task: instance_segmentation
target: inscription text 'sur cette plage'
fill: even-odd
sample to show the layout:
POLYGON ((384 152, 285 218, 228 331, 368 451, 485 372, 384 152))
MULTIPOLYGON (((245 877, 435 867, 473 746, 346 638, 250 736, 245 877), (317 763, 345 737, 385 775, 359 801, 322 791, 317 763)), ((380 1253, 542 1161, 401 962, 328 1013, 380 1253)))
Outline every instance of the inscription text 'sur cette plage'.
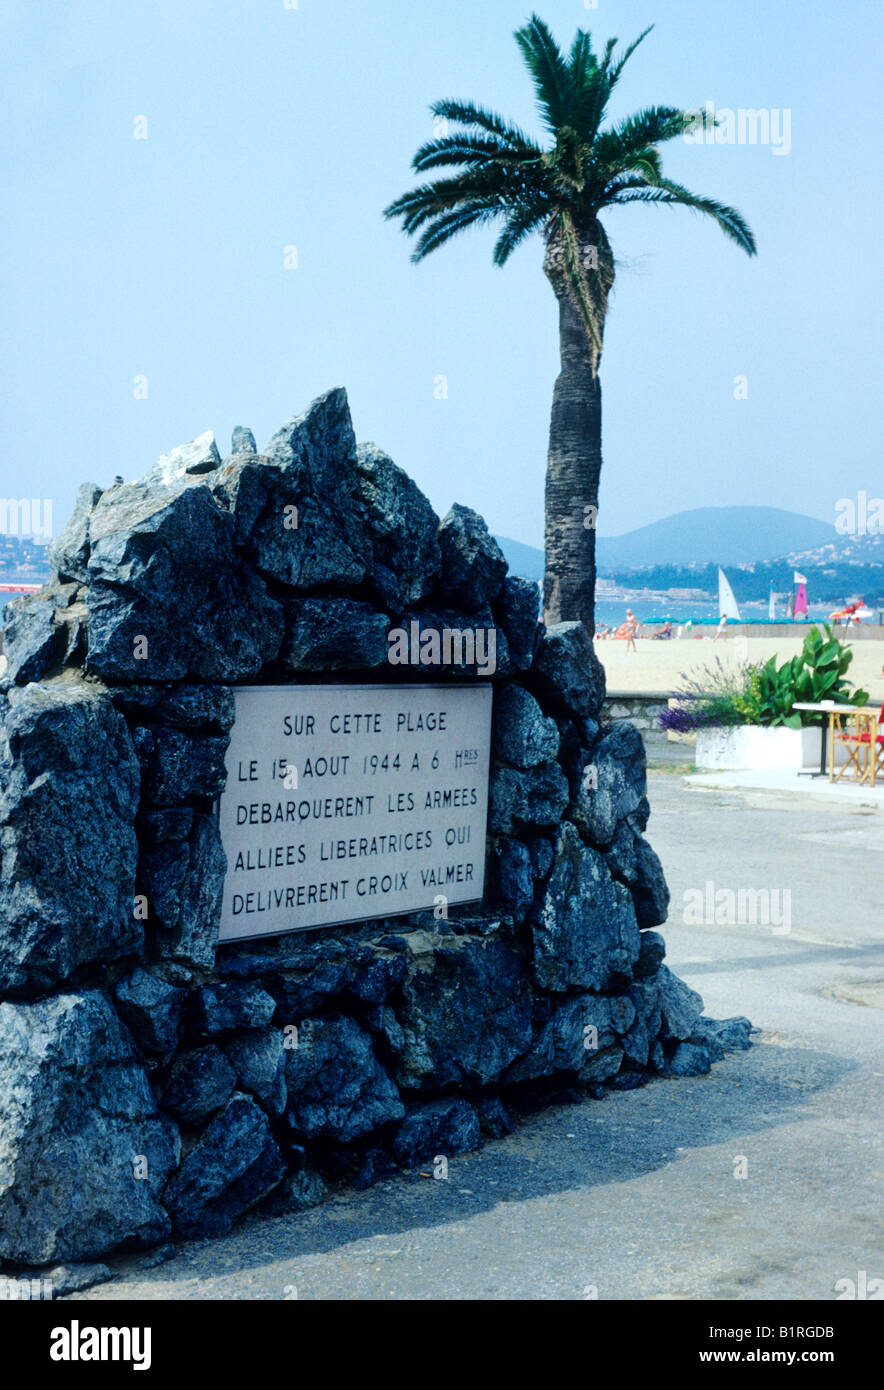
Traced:
POLYGON ((481 899, 483 893, 492 693, 490 684, 436 685, 247 687, 236 690, 236 716, 226 761, 227 783, 219 805, 220 832, 228 862, 221 915, 220 940, 232 940, 400 914, 434 906, 442 895, 450 905, 481 899))

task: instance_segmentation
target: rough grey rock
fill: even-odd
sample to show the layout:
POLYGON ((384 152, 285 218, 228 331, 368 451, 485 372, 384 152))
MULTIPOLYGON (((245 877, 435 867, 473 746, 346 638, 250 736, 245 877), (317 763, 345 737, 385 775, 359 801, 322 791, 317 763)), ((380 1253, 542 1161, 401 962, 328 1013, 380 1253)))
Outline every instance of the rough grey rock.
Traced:
MULTIPOLYGON (((325 942, 329 949, 329 959, 299 962, 292 969, 272 958, 266 958, 266 967, 263 972, 265 985, 276 1001, 279 1019, 289 1024, 297 1024, 311 1013, 337 999, 356 978, 355 962, 342 951, 334 950, 336 943, 325 942)), ((222 973, 231 968, 231 962, 225 960, 220 967, 222 973)))
POLYGON ((0 991, 51 988, 84 964, 113 960, 141 949, 144 936, 133 907, 137 845, 134 827, 139 781, 138 766, 125 722, 101 692, 74 681, 12 689, 0 738, 0 991))
POLYGON ((386 614, 378 612, 369 604, 351 599, 315 599, 303 598, 286 603, 287 631, 281 654, 282 664, 292 670, 331 670, 376 668, 386 664, 389 650, 388 635, 391 621, 386 614))
POLYGON ((158 728, 152 732, 149 756, 142 765, 142 801, 157 807, 172 807, 193 799, 213 800, 221 794, 226 782, 225 758, 229 742, 229 735, 195 735, 177 728, 158 728))
POLYGON ((549 840, 539 836, 528 840, 528 846, 531 854, 532 870, 535 880, 544 880, 550 872, 556 855, 553 846, 549 840))
POLYGON ((661 965, 655 978, 658 987, 662 1022, 660 1033, 661 1039, 687 1040, 694 1033, 703 1008, 702 997, 668 969, 665 965, 661 965))
MULTIPOLYGON (((646 756, 640 732, 625 720, 610 725, 593 749, 590 764, 594 771, 594 778, 581 780, 574 810, 574 819, 591 843, 597 846, 607 846, 613 841, 619 823, 639 811, 646 795, 646 756)), ((653 887, 654 869, 649 857, 645 857, 643 870, 648 877, 651 900, 647 902, 648 909, 653 910, 653 893, 661 891, 653 887)))
POLYGON ((629 890, 613 879, 602 855, 583 844, 573 824, 565 821, 558 836, 555 864, 532 927, 534 972, 540 987, 558 992, 576 989, 608 989, 619 980, 630 978, 640 950, 640 935, 629 890))
MULTIPOLYGON (((138 892, 147 898, 148 904, 146 915, 151 924, 170 932, 178 925, 181 914, 182 896, 190 864, 191 852, 188 840, 190 828, 184 836, 171 836, 143 852, 139 861, 138 876, 138 892)), ((193 813, 191 809, 191 829, 193 813)))
POLYGON ((573 1072, 580 1081, 603 1082, 618 1072, 622 1059, 621 1037, 635 1021, 635 1008, 630 998, 601 996, 585 992, 551 1007, 547 1015, 536 1022, 531 1046, 528 1052, 508 1068, 502 1080, 509 1084, 531 1080, 561 1072, 573 1072))
POLYGON ((599 846, 613 875, 634 890, 638 882, 637 848, 638 837, 627 820, 617 824, 613 838, 609 845, 599 846))
POLYGON ((63 657, 66 644, 66 628, 56 620, 55 604, 38 595, 13 599, 6 607, 3 635, 3 652, 7 659, 4 680, 22 685, 42 679, 63 657))
POLYGON ((180 1148, 175 1124, 159 1115, 150 1088, 126 1034, 107 999, 97 990, 55 995, 31 1004, 0 1004, 0 1216, 0 1256, 26 1264, 84 1260, 127 1244, 148 1245, 167 1238, 171 1229, 160 1199, 165 1178, 178 1160, 180 1148))
POLYGON ((16 1278, 42 1281, 44 1288, 51 1288, 51 1297, 54 1299, 67 1296, 105 1282, 113 1277, 112 1270, 105 1264, 83 1262, 57 1265, 49 1268, 37 1268, 21 1272, 16 1278))
POLYGON ((517 924, 522 922, 533 902, 534 892, 534 878, 531 852, 525 844, 509 838, 503 838, 491 850, 488 862, 489 873, 488 896, 491 901, 500 903, 511 912, 517 924))
POLYGON ((511 1133, 515 1127, 506 1107, 499 1096, 493 1094, 479 1095, 474 1102, 474 1107, 479 1118, 481 1131, 484 1136, 494 1139, 500 1139, 511 1133))
POLYGON ((154 855, 143 855, 139 867, 139 876, 149 896, 153 910, 149 922, 157 918, 153 939, 160 957, 206 971, 211 970, 214 964, 226 862, 217 824, 213 816, 197 812, 189 839, 183 847, 187 854, 180 853, 174 842, 154 855), (174 856, 171 869, 169 856, 174 856))
POLYGON ((444 599, 470 612, 484 608, 499 596, 507 570, 507 562, 496 540, 491 535, 483 518, 469 508, 456 503, 442 520, 438 535, 442 564, 442 569, 438 587, 444 599))
POLYGON ((405 1046, 405 1034, 392 1006, 387 1004, 376 1008, 365 1015, 365 1020, 377 1045, 377 1051, 381 1061, 388 1065, 395 1066, 405 1046))
POLYGON ((568 805, 569 791, 566 777, 557 762, 547 762, 525 771, 500 764, 493 769, 489 786, 489 829, 496 834, 509 834, 521 826, 553 826, 560 821, 568 805))
POLYGON ((257 448, 254 435, 249 428, 241 426, 235 426, 232 432, 231 449, 231 454, 248 453, 257 454, 257 448))
POLYGON ((545 716, 535 698, 524 688, 512 682, 497 688, 495 692, 492 732, 492 746, 495 754, 516 768, 528 769, 555 759, 559 750, 559 732, 554 720, 545 716))
POLYGON ((161 1245, 152 1249, 149 1253, 138 1258, 136 1263, 138 1270, 149 1270, 157 1267, 175 1256, 176 1248, 173 1242, 166 1242, 161 1245))
POLYGON ((160 724, 183 730, 215 734, 228 733, 233 726, 235 715, 234 691, 228 686, 161 683, 157 684, 114 686, 108 687, 115 706, 119 709, 135 724, 160 724))
POLYGON ((410 1110, 393 1137, 392 1146, 394 1156, 404 1167, 411 1167, 424 1160, 477 1150, 481 1146, 482 1138, 478 1113, 465 1099, 457 1097, 446 1097, 410 1110))
POLYGON ((374 1146, 367 1149, 362 1153, 357 1170, 353 1179, 353 1186, 356 1191, 363 1191, 377 1182, 398 1175, 399 1167, 391 1155, 381 1148, 374 1146))
POLYGON ((417 603, 431 591, 441 566, 439 538, 439 519, 429 502, 411 478, 374 444, 360 444, 357 451, 358 485, 366 508, 372 537, 373 557, 371 579, 384 604, 396 612, 417 603))
POLYGON ((747 1050, 751 1044, 750 1037, 752 1025, 749 1019, 743 1016, 736 1016, 723 1020, 718 1020, 702 1017, 697 1021, 692 1038, 701 1039, 708 1044, 716 1043, 725 1052, 735 1050, 747 1050))
POLYGON ((403 981, 407 974, 407 965, 401 955, 377 952, 368 963, 357 966, 357 972, 348 989, 352 996, 361 1003, 378 1005, 383 1003, 403 981))
POLYGON ((705 1044, 688 1041, 681 1041, 677 1045, 668 1064, 668 1071, 675 1076, 689 1077, 708 1073, 711 1067, 712 1057, 711 1050, 705 1044))
POLYGON ((276 1007, 273 997, 259 984, 247 982, 227 982, 202 986, 191 994, 188 1005, 187 1028, 189 1036, 201 1038, 215 1037, 227 1033, 250 1029, 260 1030, 270 1023, 276 1007))
POLYGON ((540 611, 540 596, 537 584, 532 581, 508 574, 495 604, 495 612, 499 625, 505 633, 513 666, 517 671, 527 671, 531 666, 543 630, 538 620, 540 611))
POLYGON ((652 1065, 656 1071, 666 1067, 662 1048, 657 1040, 662 1024, 662 1014, 660 1000, 660 982, 657 974, 647 977, 634 979, 628 988, 627 993, 635 1008, 635 1020, 622 1041, 626 1056, 635 1064, 641 1067, 652 1065))
POLYGON ((298 1213, 319 1205, 325 1198, 328 1191, 326 1183, 320 1174, 312 1168, 303 1168, 288 1173, 261 1204, 261 1210, 270 1216, 274 1216, 298 1213))
POLYGON ((408 646, 411 666, 420 668, 427 678, 502 677, 511 674, 512 670, 505 634, 496 626, 490 607, 471 613, 433 607, 405 613, 391 632, 388 660, 395 665, 405 664, 398 657, 399 633, 403 634, 408 646))
POLYGON ((282 606, 270 597, 263 581, 237 561, 234 518, 217 505, 207 485, 158 490, 142 482, 114 488, 102 496, 90 519, 91 549, 88 571, 89 647, 87 668, 109 681, 168 681, 187 677, 220 682, 250 679, 278 655, 284 628, 282 606))
POLYGON ((177 1055, 159 1099, 162 1106, 173 1113, 183 1124, 198 1127, 212 1112, 221 1108, 231 1096, 235 1088, 236 1071, 224 1053, 217 1046, 211 1045, 183 1052, 177 1055))
POLYGON ((157 463, 142 481, 149 486, 159 488, 174 486, 185 480, 213 472, 219 467, 221 460, 213 432, 208 430, 188 443, 176 447, 160 457, 157 463))
POLYGON ((637 919, 641 928, 648 928, 661 925, 667 920, 670 894, 659 858, 648 842, 639 836, 636 842, 636 881, 631 887, 637 919))
POLYGON ((605 696, 605 677, 604 670, 595 653, 592 639, 581 622, 563 622, 545 629, 538 645, 532 670, 537 687, 551 710, 580 719, 596 720, 600 714, 605 696))
POLYGON ((118 1012, 142 1049, 161 1053, 173 1050, 177 1044, 179 1027, 186 991, 150 974, 139 966, 132 973, 119 980, 114 989, 114 997, 118 1012))
POLYGON ((244 554, 261 574, 295 588, 312 589, 324 584, 355 585, 362 581, 371 565, 371 546, 356 466, 356 447, 345 390, 337 388, 316 399, 304 414, 290 420, 271 438, 262 455, 236 454, 221 469, 212 486, 222 504, 230 509, 244 554))
POLYGON ((50 565, 60 578, 74 580, 82 584, 87 581, 87 567, 89 555, 89 516, 102 494, 102 490, 96 484, 84 483, 78 489, 74 510, 65 527, 49 546, 48 555, 50 565))
POLYGON ((395 1006, 405 1036, 395 1078, 404 1089, 433 1088, 467 1084, 483 1086, 493 1083, 507 1066, 531 1044, 531 997, 520 957, 504 943, 492 938, 451 937, 438 944, 428 937, 413 946, 424 950, 414 958, 416 966, 401 989, 401 1005, 395 1006))
POLYGON ((286 1052, 286 1075, 288 1094, 288 1115, 293 1131, 311 1139, 326 1138, 349 1144, 388 1122, 404 1117, 404 1108, 395 1085, 374 1055, 370 1036, 352 1019, 343 1017, 335 1020, 307 1019, 300 1028, 297 1047, 286 1052))
POLYGON ((251 1097, 235 1092, 223 1110, 213 1120, 167 1184, 164 1199, 177 1231, 186 1238, 225 1234, 245 1211, 265 1197, 285 1177, 286 1165, 271 1132, 267 1116, 251 1097))
POLYGON ((634 969, 634 975, 636 979, 644 979, 655 975, 663 961, 666 953, 664 937, 652 930, 644 930, 641 934, 641 943, 639 957, 634 969))
POLYGON ((281 1116, 285 1109, 287 1095, 285 1071, 285 1052, 284 1035, 280 1029, 267 1029, 260 1032, 244 1032, 226 1040, 221 1044, 236 1071, 238 1087, 251 1092, 274 1118, 281 1116))

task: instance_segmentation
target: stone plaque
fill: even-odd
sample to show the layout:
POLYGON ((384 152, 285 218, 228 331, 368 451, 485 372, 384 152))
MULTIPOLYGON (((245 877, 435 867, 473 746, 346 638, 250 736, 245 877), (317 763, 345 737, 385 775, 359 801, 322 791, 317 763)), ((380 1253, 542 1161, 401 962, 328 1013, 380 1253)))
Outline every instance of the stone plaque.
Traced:
POLYGON ((475 901, 483 896, 492 695, 490 683, 465 685, 319 685, 243 687, 236 690, 236 716, 227 757, 227 783, 219 804, 220 833, 228 861, 221 916, 221 942, 395 915, 434 907, 443 895, 449 904, 475 901))

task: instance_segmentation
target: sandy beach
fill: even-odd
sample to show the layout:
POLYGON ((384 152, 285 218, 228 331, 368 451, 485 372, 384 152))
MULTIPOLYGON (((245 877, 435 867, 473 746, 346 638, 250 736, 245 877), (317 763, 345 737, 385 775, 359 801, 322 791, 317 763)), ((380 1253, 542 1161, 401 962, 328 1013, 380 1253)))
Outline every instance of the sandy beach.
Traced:
MULTIPOLYGON (((775 653, 780 663, 800 652, 804 633, 795 636, 735 638, 713 643, 712 639, 687 639, 664 641, 638 638, 635 651, 629 651, 624 640, 604 640, 595 642, 596 651, 605 669, 608 691, 671 695, 682 683, 682 673, 698 675, 703 667, 713 665, 719 657, 723 664, 736 668, 747 663, 765 662, 775 653)), ((880 703, 884 698, 884 641, 862 640, 850 644, 855 655, 847 675, 850 682, 869 691, 871 703, 880 703)))

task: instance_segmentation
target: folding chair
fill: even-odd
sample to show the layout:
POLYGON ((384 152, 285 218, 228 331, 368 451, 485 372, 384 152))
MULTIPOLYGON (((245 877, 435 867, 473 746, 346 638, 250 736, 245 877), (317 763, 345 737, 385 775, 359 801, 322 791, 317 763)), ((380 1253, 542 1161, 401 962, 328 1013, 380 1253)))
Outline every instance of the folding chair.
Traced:
POLYGON ((884 710, 883 706, 876 720, 869 710, 846 710, 833 713, 833 734, 830 751, 830 782, 836 782, 853 771, 854 780, 861 783, 867 781, 874 786, 876 770, 884 773, 884 733, 880 732, 884 710), (835 748, 838 744, 845 748, 847 759, 835 773, 835 748))
POLYGON ((884 701, 875 723, 869 725, 868 729, 860 733, 859 738, 860 742, 868 745, 868 755, 866 759, 866 775, 871 785, 875 786, 876 774, 884 775, 884 701))

